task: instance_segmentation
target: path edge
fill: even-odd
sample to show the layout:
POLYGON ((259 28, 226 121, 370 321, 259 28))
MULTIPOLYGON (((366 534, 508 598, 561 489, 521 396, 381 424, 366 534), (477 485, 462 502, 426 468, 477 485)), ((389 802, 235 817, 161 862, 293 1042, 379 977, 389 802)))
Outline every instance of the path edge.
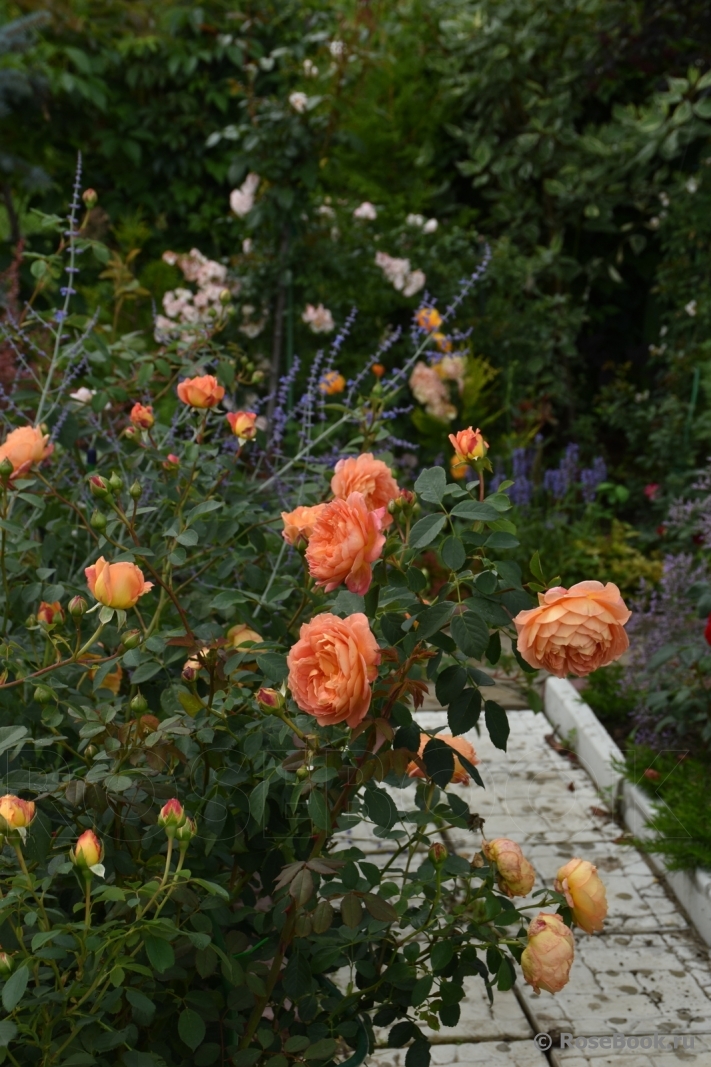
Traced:
MULTIPOLYGON (((646 824, 653 818, 653 810, 647 797, 639 788, 624 779, 618 768, 623 761, 623 754, 596 715, 568 680, 548 676, 544 691, 544 714, 571 750, 575 752, 583 768, 612 806, 617 805, 624 823, 631 833, 640 838, 653 836, 646 824)), ((646 857, 657 874, 664 878, 674 896, 685 911, 702 939, 711 947, 711 873, 701 869, 690 871, 667 871, 660 856, 646 852, 646 857)))

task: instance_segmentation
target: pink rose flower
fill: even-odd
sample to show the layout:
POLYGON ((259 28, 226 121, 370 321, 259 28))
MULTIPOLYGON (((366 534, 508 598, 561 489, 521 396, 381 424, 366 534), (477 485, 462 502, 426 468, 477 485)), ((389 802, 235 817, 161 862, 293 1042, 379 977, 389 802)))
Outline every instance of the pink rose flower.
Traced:
POLYGON ((371 684, 377 675, 377 667, 380 661, 380 650, 364 613, 355 613, 344 620, 330 613, 322 613, 301 627, 299 639, 288 654, 287 663, 289 670, 288 685, 296 703, 301 710, 313 716, 322 727, 344 722, 353 729, 367 716, 371 700, 371 684))
POLYGON ((539 595, 539 607, 521 611, 514 620, 518 633, 518 650, 526 662, 537 668, 545 668, 557 677, 564 677, 569 673, 582 677, 618 659, 627 649, 629 642, 624 626, 631 616, 616 585, 591 580, 578 583, 568 590, 562 587, 555 587, 539 595))
POLYGON ((372 565, 380 556, 385 540, 382 530, 384 511, 380 509, 369 511, 362 493, 353 492, 345 500, 337 499, 326 505, 317 519, 308 542, 306 557, 310 573, 316 580, 316 584, 329 592, 344 583, 351 592, 362 595, 368 591, 372 580, 372 565))

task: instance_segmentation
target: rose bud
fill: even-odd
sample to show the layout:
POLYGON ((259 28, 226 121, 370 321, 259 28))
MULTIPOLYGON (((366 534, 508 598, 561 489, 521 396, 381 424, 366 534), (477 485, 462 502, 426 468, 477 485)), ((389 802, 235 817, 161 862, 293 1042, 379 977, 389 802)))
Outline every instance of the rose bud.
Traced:
POLYGON ((169 471, 177 470, 180 466, 180 459, 177 455, 170 453, 163 462, 162 467, 169 471))
POLYGON ((54 691, 50 688, 48 686, 40 684, 34 689, 33 700, 41 705, 45 705, 55 700, 56 699, 54 691))
POLYGON ((189 843, 197 833, 197 828, 196 821, 186 816, 184 823, 175 829, 175 838, 180 844, 181 848, 186 848, 189 843))
POLYGON ((259 634, 244 623, 237 623, 230 628, 227 633, 227 639, 233 648, 237 649, 252 644, 261 644, 263 640, 259 634))
POLYGON ((374 363, 371 367, 371 372, 375 377, 379 379, 383 377, 386 371, 386 369, 384 365, 380 363, 374 363))
POLYGON ((450 475, 456 480, 461 480, 465 479, 469 468, 467 462, 463 460, 456 454, 453 454, 450 460, 450 475))
POLYGON ((148 704, 144 696, 139 691, 131 700, 129 704, 130 711, 136 714, 142 714, 147 710, 148 704))
POLYGON ((428 852, 428 857, 435 867, 441 867, 447 858, 448 852, 444 844, 435 841, 431 846, 428 852))
POLYGON ((14 477, 23 475, 53 452, 54 446, 49 443, 49 435, 43 431, 43 427, 35 427, 27 425, 16 429, 8 434, 6 440, 0 447, 0 472, 5 482, 14 477))
POLYGON ((172 798, 162 807, 157 820, 159 826, 164 829, 169 839, 173 838, 177 829, 185 824, 187 818, 183 806, 177 798, 172 798))
POLYGON ((455 434, 449 434, 449 439, 455 451, 456 456, 465 463, 484 458, 489 448, 488 444, 484 439, 479 429, 470 427, 455 434))
POLYGON ((256 422, 258 417, 255 413, 239 411, 240 412, 230 412, 225 416, 234 434, 241 442, 251 440, 256 436, 257 430, 256 422))
POLYGON ((153 427, 155 420, 152 405, 145 406, 136 401, 131 410, 129 416, 130 420, 134 427, 144 430, 149 430, 153 427))
POLYGON ((87 612, 88 608, 88 603, 82 596, 75 596, 70 601, 68 605, 68 610, 70 615, 75 618, 79 618, 87 612))
POLYGON ((98 193, 92 188, 86 188, 82 194, 82 199, 87 209, 90 210, 95 207, 98 201, 98 193))
POLYGON ((102 843, 92 830, 86 830, 79 837, 73 850, 69 853, 71 861, 74 865, 84 871, 88 871, 103 861, 104 851, 102 843))
POLYGON ((223 398, 225 394, 225 390, 213 375, 205 375, 189 379, 185 379, 177 385, 177 394, 180 400, 187 405, 199 409, 207 409, 215 407, 223 398))
POLYGON ((492 841, 483 843, 482 850, 487 859, 496 866, 498 875, 497 881, 500 890, 509 897, 518 896, 526 896, 533 886, 535 879, 535 872, 530 862, 524 857, 519 845, 509 839, 503 838, 497 838, 492 841))
POLYGON ((140 597, 147 593, 153 587, 153 583, 145 581, 142 571, 135 564, 128 562, 110 563, 102 556, 91 566, 85 569, 85 573, 89 590, 96 600, 108 607, 125 610, 134 606, 140 597))
POLYGON ((0 951, 0 978, 6 978, 11 974, 14 967, 13 959, 6 951, 0 951))
POLYGON ((558 915, 541 913, 530 922, 528 930, 528 944, 521 957, 521 965, 525 981, 533 987, 535 993, 539 993, 541 989, 554 993, 559 991, 567 984, 574 957, 574 941, 572 932, 558 915))
POLYGON ((109 484, 106 479, 99 475, 91 475, 88 480, 90 490, 92 495, 100 499, 106 499, 110 494, 109 484))
POLYGON ((256 699, 259 706, 265 711, 269 713, 278 712, 284 707, 286 702, 283 694, 274 688, 269 688, 261 687, 256 695, 256 699))
POLYGON ((48 626, 63 622, 65 617, 64 612, 59 601, 49 602, 42 601, 39 606, 37 613, 37 620, 42 623, 48 626))
POLYGON ((13 830, 23 830, 30 825, 35 815, 35 804, 31 801, 25 801, 14 795, 6 794, 0 800, 0 832, 7 833, 13 830))
POLYGON ((556 891, 563 894, 572 912, 575 923, 589 934, 602 930, 608 909, 605 886, 597 873, 597 868, 588 861, 575 858, 559 869, 554 884, 556 891))
POLYGON ((96 508, 90 517, 90 524, 92 528, 101 531, 105 530, 107 523, 107 518, 105 514, 96 508))
POLYGON ((228 289, 225 288, 220 291, 219 298, 220 302, 222 306, 226 306, 230 304, 232 299, 232 295, 228 289))
POLYGON ((188 660, 184 666, 181 673, 181 677, 187 682, 191 682, 194 681, 200 669, 200 664, 197 668, 191 665, 194 661, 188 660))
POLYGON ((110 476, 109 483, 111 490, 117 493, 123 489, 124 483, 122 478, 117 472, 113 471, 110 476))

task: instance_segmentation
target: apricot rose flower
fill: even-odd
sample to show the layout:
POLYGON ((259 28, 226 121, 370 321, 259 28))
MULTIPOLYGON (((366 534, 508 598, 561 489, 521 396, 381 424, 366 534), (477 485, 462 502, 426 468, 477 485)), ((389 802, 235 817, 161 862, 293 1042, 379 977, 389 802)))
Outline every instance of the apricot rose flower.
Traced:
POLYGON ((371 564, 380 557, 385 540, 382 530, 383 509, 369 511, 362 493, 353 492, 345 500, 337 499, 326 505, 318 517, 308 542, 306 557, 310 573, 316 580, 316 584, 329 592, 344 583, 351 592, 362 595, 368 591, 372 578, 371 564))
MULTIPOLYGON (((375 510, 381 508, 387 509, 388 504, 399 497, 401 492, 387 464, 381 460, 375 459, 372 453, 364 453, 354 457, 343 458, 337 462, 331 482, 331 489, 336 499, 347 499, 352 492, 361 493, 369 510, 375 510)), ((386 510, 383 516, 383 527, 388 526, 393 520, 386 510)))
POLYGON ((289 513, 282 511, 281 516, 284 523, 282 535, 289 545, 295 545, 308 542, 316 522, 326 507, 325 503, 311 506, 299 506, 289 513))
POLYGON ((177 395, 182 402, 195 408, 202 409, 212 408, 222 400, 225 394, 225 389, 213 375, 205 375, 189 379, 185 379, 177 385, 177 395))
POLYGON ((41 428, 27 425, 11 431, 4 442, 0 447, 0 461, 9 460, 13 467, 11 478, 18 477, 30 470, 32 466, 38 464, 53 452, 54 446, 49 443, 49 435, 43 432, 41 428))
POLYGON ((574 858, 558 870, 554 885, 556 891, 564 894, 573 914, 574 922, 589 934, 602 930, 608 908, 605 887, 597 872, 597 868, 588 861, 574 858))
POLYGON ((574 941, 572 932, 558 915, 542 913, 531 921, 528 930, 528 944, 521 957, 521 965, 525 981, 533 987, 535 993, 539 993, 541 989, 551 993, 559 992, 568 982, 571 968, 574 958, 574 941))
POLYGON ((100 557, 95 564, 85 569, 85 573, 89 590, 96 600, 108 607, 124 610, 131 608, 137 603, 138 599, 153 587, 153 583, 145 581, 142 571, 135 564, 128 562, 109 563, 104 557, 100 557))

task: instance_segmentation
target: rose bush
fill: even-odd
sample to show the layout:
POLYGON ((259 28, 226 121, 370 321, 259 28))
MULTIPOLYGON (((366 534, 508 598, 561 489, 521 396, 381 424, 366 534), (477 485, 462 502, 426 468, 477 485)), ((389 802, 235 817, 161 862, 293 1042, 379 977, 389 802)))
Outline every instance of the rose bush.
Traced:
MULTIPOLYGON (((489 994, 512 987, 519 962, 534 988, 561 988, 573 961, 572 910, 588 915, 572 873, 554 890, 515 906, 509 894, 530 892, 529 865, 500 839, 482 852, 481 821, 455 786, 469 779, 483 785, 469 733, 485 725, 496 747, 507 748, 507 713, 485 693, 505 635, 517 646, 513 620, 533 604, 521 571, 505 554, 517 544, 505 487, 485 495, 487 460, 478 445, 462 452, 478 474, 467 484, 449 480, 443 467, 428 468, 403 492, 392 475, 388 413, 420 352, 359 396, 354 385, 332 406, 320 388, 323 356, 315 356, 306 393, 287 413, 288 381, 266 430, 257 418, 253 370, 234 348, 220 345, 220 318, 152 349, 130 335, 108 342, 88 317, 70 314, 70 284, 65 305, 54 316, 27 315, 13 335, 27 368, 3 414, 8 427, 0 473, 3 628, 0 737, 7 794, 0 802, 3 973, 0 1060, 50 1067, 141 1067, 363 1062, 377 1027, 388 1027, 391 1045, 409 1045, 407 1067, 429 1063, 427 1029, 457 1024, 466 976, 479 975, 489 994), (449 733, 424 732, 413 716, 430 686, 447 712, 449 733), (447 827, 471 832, 471 848, 455 855, 441 841, 447 827), (435 552, 448 578, 435 595, 421 557, 435 552), (391 850, 383 868, 367 852, 373 837, 391 850), (78 386, 89 391, 90 403, 68 398, 78 386)), ((91 253, 72 212, 67 247, 70 280, 78 252, 91 253)), ((590 927, 599 928, 603 911, 598 891, 590 927)), ((569 622, 568 644, 578 648, 576 626, 569 622)))

